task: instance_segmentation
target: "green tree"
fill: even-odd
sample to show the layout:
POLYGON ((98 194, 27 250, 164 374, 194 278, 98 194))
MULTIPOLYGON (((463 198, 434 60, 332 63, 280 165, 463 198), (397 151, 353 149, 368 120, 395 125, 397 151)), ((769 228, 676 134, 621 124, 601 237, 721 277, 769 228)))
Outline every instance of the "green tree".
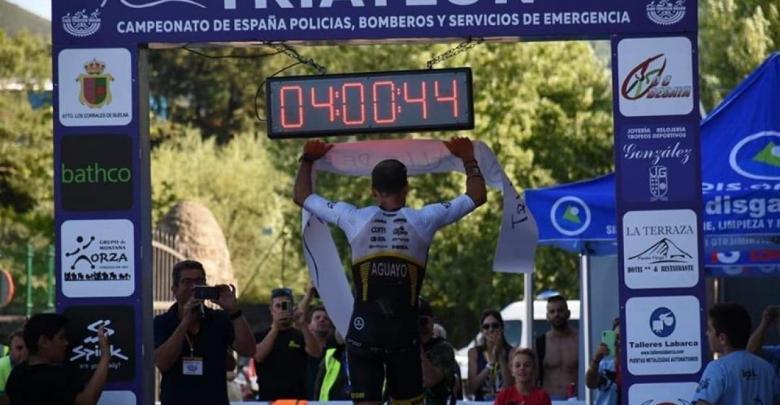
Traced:
MULTIPOLYGON (((26 284, 24 267, 27 243, 32 244, 38 254, 35 262, 36 272, 42 275, 34 280, 35 292, 35 301, 38 306, 45 300, 45 256, 46 248, 53 240, 52 127, 52 114, 50 108, 33 110, 27 99, 27 91, 38 88, 50 78, 50 46, 45 40, 22 33, 11 38, 0 31, 0 79, 3 89, 0 93, 0 268, 11 271, 17 285, 26 284)), ((11 311, 17 312, 22 309, 24 298, 23 294, 17 293, 11 311)))
POLYGON ((777 51, 780 46, 780 4, 775 0, 705 0, 700 3, 700 30, 699 37, 701 84, 701 100, 707 112, 712 109, 773 51, 777 51))

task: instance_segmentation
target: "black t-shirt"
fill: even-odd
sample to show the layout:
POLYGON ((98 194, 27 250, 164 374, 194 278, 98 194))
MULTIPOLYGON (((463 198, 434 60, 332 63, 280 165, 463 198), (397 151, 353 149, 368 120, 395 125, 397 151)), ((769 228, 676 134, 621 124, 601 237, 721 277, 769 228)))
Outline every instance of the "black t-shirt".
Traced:
MULTIPOLYGON (((191 336, 194 349, 192 356, 201 358, 203 362, 203 375, 195 376, 182 374, 182 358, 191 356, 189 343, 184 340, 179 358, 167 371, 163 372, 160 384, 160 400, 162 405, 196 404, 221 405, 228 405, 226 373, 228 348, 234 343, 234 329, 227 313, 221 310, 213 310, 206 308, 205 317, 201 320, 200 329, 196 336, 191 336)), ((177 304, 174 304, 167 312, 154 318, 154 326, 155 348, 157 348, 170 338, 180 322, 177 316, 177 304)))
POLYGON ((64 366, 43 364, 31 366, 25 362, 13 368, 6 385, 6 394, 10 399, 10 405, 72 405, 77 395, 84 387, 85 383, 75 371, 64 366))
MULTIPOLYGON (((307 399, 305 387, 308 356, 305 350, 305 343, 303 335, 298 329, 290 328, 278 332, 270 354, 261 363, 257 363, 256 367, 259 390, 258 397, 260 401, 271 401, 279 399, 307 399)), ((270 330, 265 330, 255 335, 255 339, 259 344, 270 330)))
POLYGON ((335 339, 332 336, 327 339, 323 348, 323 355, 319 357, 307 356, 307 366, 305 386, 305 392, 309 400, 317 400, 319 396, 319 392, 315 392, 315 386, 318 373, 325 354, 325 351, 330 348, 334 348, 339 346, 335 339))

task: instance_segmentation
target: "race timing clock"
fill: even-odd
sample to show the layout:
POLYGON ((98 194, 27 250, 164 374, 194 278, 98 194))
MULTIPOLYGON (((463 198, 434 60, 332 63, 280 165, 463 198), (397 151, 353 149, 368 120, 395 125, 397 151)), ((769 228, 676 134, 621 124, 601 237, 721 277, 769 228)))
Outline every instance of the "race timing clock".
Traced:
POLYGON ((330 75, 269 78, 267 82, 267 114, 268 136, 272 138, 298 138, 378 132, 403 132, 474 129, 474 120, 471 70, 467 68, 361 73, 330 75))

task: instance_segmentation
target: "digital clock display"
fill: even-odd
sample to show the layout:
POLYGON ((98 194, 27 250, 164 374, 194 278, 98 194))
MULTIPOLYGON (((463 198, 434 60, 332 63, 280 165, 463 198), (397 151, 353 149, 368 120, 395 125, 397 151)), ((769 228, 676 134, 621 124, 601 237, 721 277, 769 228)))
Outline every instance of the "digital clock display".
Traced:
POLYGON ((376 132, 403 132, 466 129, 473 129, 474 123, 471 70, 467 68, 363 73, 334 75, 269 78, 267 82, 267 114, 268 134, 270 138, 298 138, 376 132))

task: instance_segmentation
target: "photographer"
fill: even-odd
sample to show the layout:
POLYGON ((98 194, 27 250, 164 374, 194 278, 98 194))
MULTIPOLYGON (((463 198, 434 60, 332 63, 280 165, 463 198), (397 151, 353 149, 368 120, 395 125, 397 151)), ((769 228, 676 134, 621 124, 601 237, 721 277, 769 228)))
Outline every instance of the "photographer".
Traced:
POLYGON ((155 347, 154 361, 162 376, 160 387, 160 400, 162 405, 179 404, 203 404, 228 405, 226 374, 228 366, 228 351, 232 345, 238 354, 245 356, 254 356, 255 343, 248 324, 237 304, 234 287, 226 285, 206 287, 206 274, 201 262, 186 260, 176 264, 172 269, 173 282, 172 291, 177 302, 165 313, 154 318, 155 347), (212 300, 224 310, 213 310, 202 305, 205 299, 212 300))
POLYGON ((272 323, 270 329, 257 334, 255 338, 258 342, 254 359, 256 363, 259 389, 258 399, 262 401, 271 401, 279 399, 307 399, 305 388, 307 362, 307 356, 316 357, 321 357, 323 350, 322 345, 309 329, 306 324, 302 309, 293 309, 293 300, 292 291, 286 287, 272 290, 270 311, 272 318, 272 323))

